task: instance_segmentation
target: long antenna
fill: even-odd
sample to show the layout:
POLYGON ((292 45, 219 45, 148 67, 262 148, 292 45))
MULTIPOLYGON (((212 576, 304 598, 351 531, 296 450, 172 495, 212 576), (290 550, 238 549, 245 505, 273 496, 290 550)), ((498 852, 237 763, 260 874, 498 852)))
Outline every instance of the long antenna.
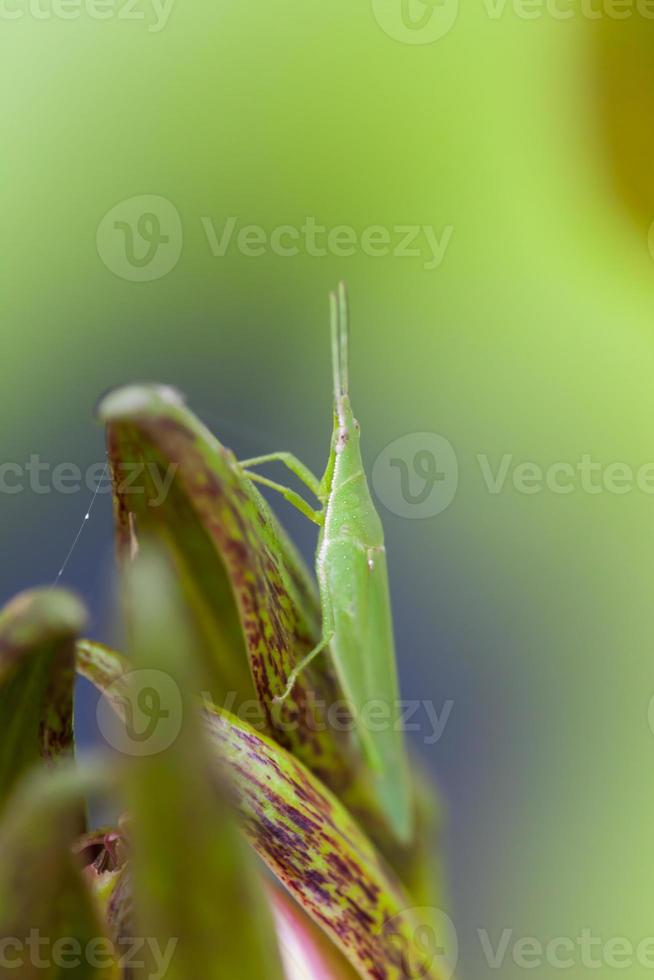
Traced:
POLYGON ((330 292, 330 318, 332 361, 335 405, 337 405, 342 393, 341 360, 339 326, 339 305, 336 293, 330 292))
POLYGON ((349 394, 349 307, 347 289, 345 282, 341 281, 338 287, 339 325, 340 349, 340 362, 341 390, 343 394, 349 394))

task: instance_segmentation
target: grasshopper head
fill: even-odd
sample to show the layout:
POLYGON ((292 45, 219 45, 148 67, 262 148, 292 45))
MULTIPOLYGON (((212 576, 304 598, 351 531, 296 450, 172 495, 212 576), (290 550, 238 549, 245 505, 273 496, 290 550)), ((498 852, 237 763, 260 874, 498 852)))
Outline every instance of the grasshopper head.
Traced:
POLYGON ((335 422, 332 448, 337 455, 349 448, 358 447, 360 440, 360 424, 354 416, 348 394, 344 394, 336 398, 335 422))

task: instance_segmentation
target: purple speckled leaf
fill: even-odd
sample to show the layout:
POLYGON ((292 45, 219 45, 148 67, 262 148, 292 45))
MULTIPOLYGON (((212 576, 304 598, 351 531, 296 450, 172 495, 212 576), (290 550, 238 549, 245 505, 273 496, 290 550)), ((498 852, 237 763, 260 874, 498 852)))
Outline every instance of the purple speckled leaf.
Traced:
POLYGON ((73 742, 72 715, 74 672, 74 646, 76 637, 85 625, 86 614, 80 602, 72 595, 62 590, 44 589, 21 593, 0 611, 0 726, 2 733, 0 744, 0 805, 19 776, 40 759, 50 763, 71 751, 73 742))
POLYGON ((247 837, 267 865, 312 918, 319 924, 362 976, 382 980, 402 980, 416 973, 427 980, 446 980, 452 971, 441 972, 432 949, 421 950, 416 944, 422 928, 432 926, 414 915, 413 902, 362 830, 339 801, 299 761, 268 738, 227 713, 207 706, 206 720, 223 764, 227 766, 234 797, 247 837))
MULTIPOLYGON (((217 771, 225 781, 247 838, 274 875, 350 962, 360 976, 381 980, 401 980, 413 974, 429 980, 447 980, 452 972, 442 971, 432 955, 416 948, 416 936, 425 922, 414 917, 413 901, 364 832, 341 803, 301 762, 269 738, 230 714, 205 703, 205 721, 215 752, 217 771)), ((127 660, 102 647, 96 661, 93 644, 86 642, 81 646, 78 671, 102 690, 110 686, 114 692, 127 691, 127 680, 119 680, 131 668, 127 660)), ((119 712, 124 700, 117 698, 112 703, 119 712)))

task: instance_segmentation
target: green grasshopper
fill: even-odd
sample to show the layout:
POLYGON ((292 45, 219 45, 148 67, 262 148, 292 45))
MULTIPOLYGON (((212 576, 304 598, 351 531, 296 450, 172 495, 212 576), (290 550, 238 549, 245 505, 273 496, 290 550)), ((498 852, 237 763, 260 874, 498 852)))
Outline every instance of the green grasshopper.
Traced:
POLYGON ((373 774, 376 791, 385 814, 399 839, 408 840, 412 830, 412 813, 408 769, 400 720, 400 707, 383 528, 369 491, 360 451, 360 428, 350 405, 348 351, 349 329, 348 303, 345 285, 340 283, 337 294, 330 294, 332 356, 334 385, 334 419, 330 453, 323 479, 319 480, 293 455, 282 451, 240 461, 247 477, 279 492, 321 528, 315 560, 322 614, 322 636, 319 643, 292 672, 279 702, 287 698, 300 672, 325 648, 329 647, 344 694, 352 709, 357 735, 373 774), (321 508, 315 511, 298 493, 251 471, 251 467, 275 461, 282 463, 304 483, 320 502, 321 508))

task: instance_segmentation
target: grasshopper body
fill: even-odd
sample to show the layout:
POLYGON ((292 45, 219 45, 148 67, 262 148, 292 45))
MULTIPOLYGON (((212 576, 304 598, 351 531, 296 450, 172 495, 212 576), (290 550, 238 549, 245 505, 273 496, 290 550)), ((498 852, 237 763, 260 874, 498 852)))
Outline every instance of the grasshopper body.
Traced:
POLYGON ((323 509, 314 512, 298 494, 248 471, 251 478, 281 491, 285 497, 320 525, 316 564, 322 612, 322 640, 291 675, 285 695, 289 693, 300 670, 328 645, 344 693, 350 704, 359 741, 372 772, 377 796, 389 823, 401 841, 411 837, 412 815, 408 768, 400 722, 400 707, 383 528, 371 497, 360 452, 360 428, 351 408, 348 375, 348 321, 346 293, 342 285, 338 296, 332 295, 332 349, 334 384, 334 422, 329 459, 322 481, 317 481, 301 463, 288 453, 274 454, 243 462, 244 467, 274 460, 282 461, 314 491, 323 509))

